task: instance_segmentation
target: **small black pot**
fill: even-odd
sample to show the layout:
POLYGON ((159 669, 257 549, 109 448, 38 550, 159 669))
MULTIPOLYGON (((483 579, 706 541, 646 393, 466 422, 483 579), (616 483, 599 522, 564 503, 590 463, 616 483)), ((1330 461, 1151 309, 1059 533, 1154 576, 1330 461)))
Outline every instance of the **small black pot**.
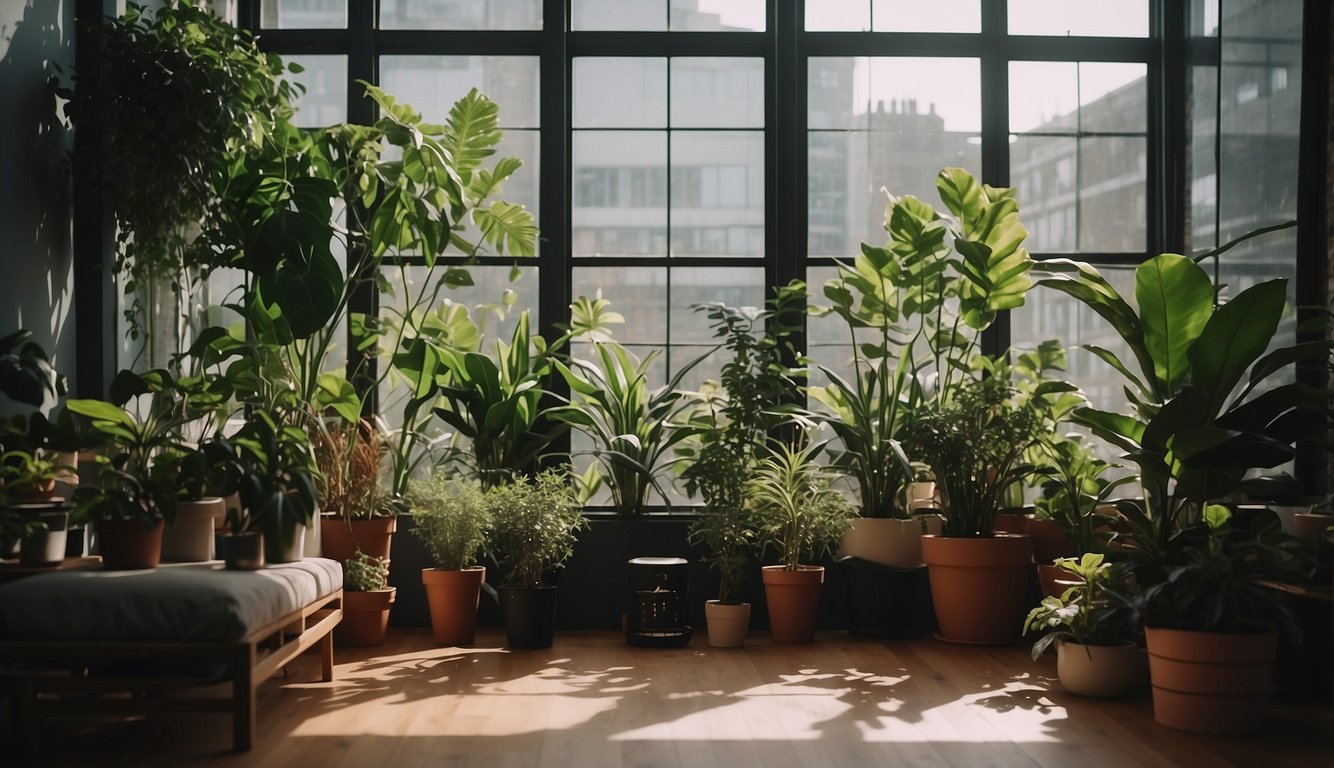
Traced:
POLYGON ((252 531, 239 534, 220 533, 217 541, 218 551, 225 563, 225 568, 229 570, 257 570, 265 566, 264 550, 264 537, 262 532, 252 531))
POLYGON ((540 586, 536 587, 500 587, 498 591, 501 613, 506 633, 508 648, 550 648, 553 642, 556 598, 556 586, 540 586))

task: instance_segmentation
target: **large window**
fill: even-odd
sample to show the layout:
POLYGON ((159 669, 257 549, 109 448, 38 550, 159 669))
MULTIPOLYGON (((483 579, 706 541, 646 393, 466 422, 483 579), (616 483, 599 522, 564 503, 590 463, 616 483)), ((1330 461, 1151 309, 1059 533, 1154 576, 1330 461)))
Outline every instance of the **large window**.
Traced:
MULTIPOLYGON (((600 293, 628 320, 615 334, 638 355, 657 354, 653 376, 657 384, 710 348, 707 328, 689 308, 695 301, 759 304, 771 282, 804 276, 817 296, 836 260, 853 256, 862 241, 882 243, 885 193, 938 200, 933 179, 943 166, 962 166, 992 185, 1015 186, 1034 258, 1075 257, 1102 267, 1114 284, 1131 294, 1134 265, 1160 250, 1205 251, 1253 227, 1293 216, 1299 77, 1301 0, 1119 0, 951 0, 926 4, 887 0, 387 0, 372 4, 332 0, 241 0, 242 17, 261 30, 261 43, 306 65, 303 123, 374 119, 356 93, 358 79, 378 84, 436 121, 467 88, 480 87, 499 103, 506 139, 499 151, 526 163, 503 193, 537 213, 544 237, 521 287, 506 286, 500 262, 452 301, 485 306, 510 287, 546 329, 563 321, 572 298, 600 293), (1170 68, 1172 45, 1186 50, 1184 67, 1170 68), (1184 39, 1164 45, 1156 37, 1176 28, 1184 39)), ((999 330, 992 347, 1029 346, 1048 338, 1117 348, 1104 325, 1067 299, 1039 290, 999 330)), ((1217 263, 1218 275, 1237 290, 1262 275, 1290 273, 1296 258, 1289 234, 1231 253, 1217 263)), ((1117 407, 1124 398, 1101 362, 1079 352, 1071 355, 1072 376, 1099 405, 1117 407)), ((817 323, 808 328, 809 351, 821 362, 838 369, 851 341, 817 323)), ((692 385, 717 371, 717 360, 705 360, 687 380, 692 385)))

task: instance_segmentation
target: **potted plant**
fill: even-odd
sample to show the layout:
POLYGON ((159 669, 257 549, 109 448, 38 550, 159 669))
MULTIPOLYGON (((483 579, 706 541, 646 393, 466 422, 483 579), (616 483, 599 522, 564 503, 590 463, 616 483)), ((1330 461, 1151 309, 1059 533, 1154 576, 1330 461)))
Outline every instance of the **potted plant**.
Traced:
POLYGON ((338 627, 339 639, 348 646, 376 646, 384 644, 390 611, 396 596, 396 588, 387 585, 388 565, 383 559, 358 551, 345 562, 345 576, 342 608, 343 617, 338 627))
POLYGON ((703 392, 693 421, 703 425, 697 444, 682 452, 689 464, 682 474, 688 492, 702 496, 704 507, 689 528, 688 541, 707 550, 704 562, 719 573, 718 599, 706 601, 705 612, 711 647, 739 647, 744 645, 751 612, 750 604, 736 599, 756 542, 756 532, 744 487, 758 461, 759 453, 781 416, 770 410, 792 391, 793 383, 787 372, 784 356, 790 353, 791 325, 786 322, 796 302, 804 298, 804 286, 798 283, 780 289, 765 309, 730 307, 720 303, 693 306, 694 311, 706 314, 717 338, 730 355, 720 371, 722 392, 703 392))
POLYGON ((543 582, 547 570, 561 568, 572 553, 577 531, 586 525, 581 509, 575 498, 566 473, 548 469, 531 480, 522 478, 510 484, 498 486, 489 491, 493 518, 488 547, 505 576, 505 584, 498 591, 508 646, 512 648, 549 648, 553 642, 556 587, 543 582))
POLYGON ((854 513, 851 505, 837 489, 831 487, 833 475, 822 468, 816 460, 823 445, 809 443, 800 448, 782 442, 761 459, 746 485, 745 493, 756 520, 759 542, 764 551, 773 551, 781 563, 762 567, 762 572, 773 640, 780 642, 810 642, 814 639, 821 586, 824 578, 824 566, 809 564, 828 555, 844 534, 854 513))
POLYGON ((1032 469, 1022 461, 1026 450, 1036 441, 1042 423, 1033 409, 1020 405, 1007 379, 993 376, 985 379, 965 378, 955 384, 951 399, 922 413, 910 431, 909 451, 931 466, 942 498, 945 520, 941 536, 923 536, 923 556, 928 566, 931 591, 942 639, 970 643, 1003 643, 1015 640, 1021 628, 1028 584, 1033 577, 1031 544, 1026 534, 995 534, 995 521, 1009 489, 1032 469))
POLYGON ((34 451, 10 450, 0 455, 0 515, 12 519, 9 533, 18 539, 20 562, 27 567, 57 564, 65 558, 69 512, 64 499, 55 496, 56 480, 75 470, 59 463, 40 449, 34 451))
POLYGON ((1045 632, 1033 646, 1032 656, 1035 661, 1052 645, 1056 645, 1058 677, 1066 690, 1077 695, 1093 697, 1116 697, 1126 693, 1138 685, 1145 675, 1139 650, 1133 640, 1136 627, 1133 613, 1107 597, 1104 589, 1115 580, 1112 563, 1104 562, 1103 554, 1087 553, 1078 558, 1059 558, 1054 565, 1073 577, 1074 583, 1058 596, 1047 596, 1029 614, 1024 624, 1024 633, 1045 632))
POLYGON ((331 419, 318 424, 314 432, 313 446, 321 494, 321 555, 344 563, 357 552, 388 561, 391 552, 392 536, 397 527, 397 515, 387 489, 381 481, 381 470, 384 454, 381 431, 372 421, 345 422, 340 419, 331 419))
POLYGON ((306 432, 294 425, 280 424, 274 416, 264 411, 253 411, 236 435, 230 438, 217 438, 205 449, 219 454, 219 460, 232 465, 239 505, 227 510, 231 536, 222 538, 238 567, 261 567, 264 561, 281 563, 299 560, 304 557, 304 527, 312 522, 316 502, 315 465, 306 432), (257 565, 252 553, 257 540, 264 556, 257 565))
POLYGON ((1046 265, 1042 283, 1074 296, 1107 320, 1127 344, 1134 362, 1101 354, 1129 383, 1130 413, 1112 413, 1086 408, 1075 411, 1075 421, 1122 449, 1138 467, 1144 501, 1117 505, 1134 584, 1127 598, 1143 607, 1155 694, 1155 716, 1162 724, 1192 730, 1236 733, 1253 729, 1270 680, 1265 660, 1274 654, 1273 618, 1250 610, 1277 604, 1255 584, 1256 573, 1271 570, 1274 548, 1265 529, 1231 525, 1211 502, 1239 488, 1249 470, 1276 466, 1292 459, 1296 441, 1322 437, 1329 419, 1325 396, 1296 383, 1275 383, 1273 379, 1303 360, 1328 366, 1329 342, 1274 344, 1285 305, 1286 280, 1257 282, 1221 305, 1208 272, 1195 261, 1175 254, 1161 254, 1136 268, 1137 312, 1092 266, 1061 260, 1046 265), (1189 687, 1173 667, 1154 659, 1192 660, 1201 665, 1231 658, 1237 666, 1219 670, 1208 690, 1189 687), (1188 702, 1199 706, 1193 713, 1175 706, 1188 702), (1195 612, 1203 601, 1209 613, 1195 612), (1208 578, 1227 576, 1210 585, 1208 578))
POLYGON ((481 585, 485 578, 485 568, 475 563, 486 541, 486 535, 491 519, 491 499, 476 481, 451 480, 441 474, 410 483, 407 499, 413 512, 414 534, 423 542, 436 567, 422 569, 422 581, 426 590, 435 642, 442 645, 463 646, 473 644, 481 585))

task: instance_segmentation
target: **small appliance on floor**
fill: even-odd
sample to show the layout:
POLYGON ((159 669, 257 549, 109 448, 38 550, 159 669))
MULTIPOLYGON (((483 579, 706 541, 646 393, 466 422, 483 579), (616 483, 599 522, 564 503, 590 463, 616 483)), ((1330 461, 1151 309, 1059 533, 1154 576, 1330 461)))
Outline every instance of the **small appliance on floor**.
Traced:
POLYGON ((689 561, 678 557, 639 557, 628 560, 628 589, 625 628, 626 642, 632 645, 651 647, 679 647, 688 644, 693 630, 686 622, 688 599, 689 561))

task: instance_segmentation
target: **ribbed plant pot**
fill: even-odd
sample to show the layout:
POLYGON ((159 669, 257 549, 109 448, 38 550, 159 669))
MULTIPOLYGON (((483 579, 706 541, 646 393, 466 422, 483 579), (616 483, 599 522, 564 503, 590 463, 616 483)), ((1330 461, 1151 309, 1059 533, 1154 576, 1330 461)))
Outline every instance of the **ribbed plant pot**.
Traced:
POLYGON ((845 534, 838 555, 855 557, 882 565, 900 568, 911 568, 921 564, 921 537, 926 534, 940 534, 942 521, 937 515, 925 515, 907 519, 855 517, 851 526, 845 534))
POLYGON ((162 559, 169 562, 200 562, 214 559, 215 530, 219 520, 225 517, 225 506, 222 497, 206 497, 198 500, 178 501, 175 519, 163 532, 162 559))
POLYGON ((536 587, 502 587, 498 589, 501 614, 505 629, 508 648, 542 649, 551 647, 554 639, 554 624, 557 587, 544 585, 536 587))
POLYGON ((384 643, 391 609, 396 597, 396 588, 390 587, 386 589, 362 592, 344 591, 342 604, 343 616, 337 628, 337 638, 341 643, 351 646, 378 646, 384 643))
POLYGON ((1081 696, 1101 698, 1118 697, 1138 688, 1142 683, 1144 672, 1138 647, 1132 643, 1110 646, 1087 645, 1064 641, 1057 644, 1057 662, 1058 676, 1063 687, 1069 692, 1081 696))
POLYGON ((43 510, 32 513, 33 517, 45 524, 45 529, 31 533, 23 538, 20 545, 19 560, 22 566, 38 567, 56 565, 63 561, 66 554, 68 520, 69 514, 67 509, 52 509, 47 505, 43 510))
POLYGON ((1155 720, 1164 726, 1193 732, 1219 735, 1252 733, 1263 724, 1265 704, 1272 690, 1273 665, 1276 649, 1276 633, 1221 633, 1153 628, 1146 628, 1155 720))
POLYGON ((721 648, 736 648, 744 646, 749 626, 751 607, 750 603, 721 602, 717 600, 708 600, 705 605, 705 611, 709 646, 721 648))
POLYGON ((278 536, 264 536, 264 550, 265 560, 269 563, 277 564, 295 562, 304 559, 307 526, 303 524, 297 524, 290 534, 290 540, 284 543, 278 536))
POLYGON ((923 557, 928 566, 931 591, 941 639, 953 642, 976 644, 1006 644, 1019 639, 1028 609, 1028 588, 1033 578, 1033 565, 1030 539, 1026 535, 998 534, 993 537, 967 538, 923 536, 923 557))
POLYGON ((107 570, 139 570, 156 568, 160 562, 164 521, 158 517, 151 525, 146 525, 139 519, 100 519, 95 524, 103 568, 107 570))
POLYGON ((787 572, 782 565, 762 566, 762 578, 764 586, 773 641, 791 643, 808 643, 814 640, 817 623, 820 594, 824 578, 824 567, 800 565, 797 570, 787 572))
POLYGON ((358 548, 368 556, 382 558, 387 562, 390 558, 392 537, 397 528, 397 516, 392 516, 347 520, 338 514, 326 514, 320 516, 321 538, 321 556, 344 563, 353 556, 358 548))
POLYGON ((473 566, 462 570, 424 569, 420 573, 425 587, 430 614, 434 641, 439 645, 458 646, 471 645, 474 641, 480 589, 485 577, 485 567, 473 566))
POLYGON ((217 536, 218 555, 224 561, 226 570, 258 570, 265 565, 264 537, 261 531, 250 531, 239 534, 223 533, 217 536))

